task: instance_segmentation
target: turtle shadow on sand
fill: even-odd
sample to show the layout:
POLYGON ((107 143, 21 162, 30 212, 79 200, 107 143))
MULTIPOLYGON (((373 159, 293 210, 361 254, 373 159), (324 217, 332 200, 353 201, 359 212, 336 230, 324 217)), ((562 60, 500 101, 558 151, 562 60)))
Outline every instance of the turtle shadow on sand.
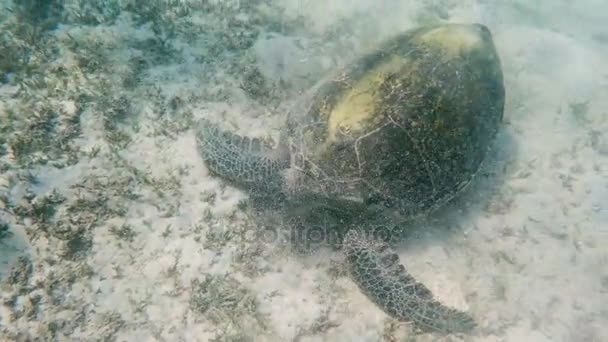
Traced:
MULTIPOLYGON (((197 133, 198 148, 209 170, 229 182, 249 190, 257 217, 263 220, 277 218, 280 226, 288 226, 293 245, 307 248, 324 244, 341 248, 351 278, 372 302, 397 319, 411 322, 422 330, 444 333, 468 333, 476 327, 475 320, 468 314, 444 305, 435 299, 432 292, 408 273, 390 245, 412 226, 433 214, 445 212, 456 196, 462 198, 481 166, 489 153, 503 119, 505 99, 504 81, 499 57, 490 32, 485 26, 477 24, 446 24, 418 28, 395 36, 324 79, 297 100, 288 114, 277 147, 272 147, 260 140, 232 133, 205 119, 201 120, 197 133)), ((267 227, 276 226, 277 221, 260 225, 267 227)))

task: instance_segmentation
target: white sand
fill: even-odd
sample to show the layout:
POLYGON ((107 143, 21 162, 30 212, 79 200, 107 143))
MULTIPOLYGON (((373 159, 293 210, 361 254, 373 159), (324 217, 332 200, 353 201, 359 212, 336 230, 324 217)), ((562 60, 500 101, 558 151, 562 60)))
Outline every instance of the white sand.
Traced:
MULTIPOLYGON (((608 166, 608 44, 608 2, 596 0, 568 5, 550 1, 512 1, 499 5, 487 0, 437 1, 337 1, 304 0, 285 0, 285 21, 302 15, 313 23, 297 38, 274 35, 251 48, 260 55, 260 69, 269 79, 285 79, 291 86, 281 96, 283 106, 316 78, 383 37, 415 26, 423 18, 445 11, 449 22, 481 22, 491 29, 502 61, 507 93, 505 123, 483 173, 464 196, 417 229, 414 237, 396 247, 406 268, 433 291, 442 302, 471 312, 481 326, 469 337, 414 336, 406 324, 397 324, 366 299, 346 276, 332 273, 333 252, 323 249, 309 255, 293 252, 287 244, 248 239, 245 234, 258 229, 250 215, 239 207, 248 195, 209 175, 195 148, 194 126, 177 134, 157 135, 158 130, 170 130, 179 119, 155 112, 156 93, 150 92, 156 85, 166 97, 180 96, 195 120, 202 117, 227 118, 234 127, 251 135, 276 134, 280 109, 264 108, 247 99, 234 76, 206 70, 196 58, 207 51, 204 33, 194 42, 175 41, 173 45, 183 47, 181 62, 155 66, 144 74, 142 84, 128 96, 139 115, 128 146, 113 155, 103 137, 101 114, 89 108, 81 114, 81 135, 78 141, 84 152, 98 147, 101 152, 90 158, 83 155, 77 164, 59 171, 50 165, 33 167, 38 183, 30 184, 15 167, 0 176, 0 194, 19 204, 27 189, 42 197, 54 189, 69 199, 57 209, 60 217, 75 218, 63 211, 81 193, 70 186, 90 180, 95 192, 108 195, 108 206, 125 209, 122 215, 111 213, 91 232, 92 247, 80 261, 63 261, 59 253, 65 242, 44 236, 30 242, 25 232, 29 220, 21 221, 6 207, 0 207, 0 218, 11 226, 13 237, 0 242, 0 274, 5 280, 18 255, 27 254, 35 268, 29 284, 58 282, 57 289, 68 292, 53 304, 53 291, 40 287, 15 296, 16 287, 3 285, 0 307, 0 336, 49 336, 49 322, 59 325, 55 336, 59 340, 93 340, 103 337, 123 341, 207 341, 211 339, 247 341, 433 341, 608 341, 608 166), (219 285, 223 291, 211 295, 214 305, 203 315, 191 306, 193 282, 207 276, 230 277, 219 285), (33 292, 42 298, 35 315, 10 319, 11 312, 26 310, 33 292), (348 29, 318 45, 318 35, 331 29, 343 18, 348 29), (118 238, 111 228, 127 225, 136 234, 132 241, 118 238), (139 195, 128 201, 113 188, 139 195), (344 54, 339 47, 349 45, 356 51, 344 54), (76 273, 85 264, 91 272, 76 273), (15 305, 6 305, 7 298, 16 298, 15 305), (66 278, 75 273, 71 286, 66 278)), ((149 27, 135 28, 124 18, 107 27, 62 27, 56 34, 67 45, 66 33, 83 40, 93 36, 119 44, 110 60, 120 64, 129 59, 132 50, 119 45, 153 36, 149 27)), ((0 113, 7 111, 15 88, 0 86, 0 113)), ((69 68, 75 60, 67 51, 58 62, 69 68)))

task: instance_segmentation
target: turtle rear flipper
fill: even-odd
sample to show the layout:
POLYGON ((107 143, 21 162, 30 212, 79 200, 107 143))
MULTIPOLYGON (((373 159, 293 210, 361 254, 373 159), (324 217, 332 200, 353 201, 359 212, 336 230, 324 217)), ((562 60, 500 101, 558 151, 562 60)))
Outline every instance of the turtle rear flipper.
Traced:
POLYGON ((197 142, 200 154, 211 172, 238 185, 269 192, 279 190, 281 186, 281 172, 289 166, 289 155, 282 141, 278 148, 273 148, 259 139, 242 136, 223 130, 215 124, 203 119, 199 125, 199 131, 197 135, 197 142))
POLYGON ((416 281, 399 262, 399 257, 386 243, 371 237, 361 231, 351 230, 346 235, 344 242, 344 249, 352 278, 362 291, 376 304, 391 316, 400 320, 413 322, 415 326, 424 331, 448 333, 463 333, 471 330, 477 325, 467 313, 446 306, 434 299, 432 292, 421 283, 416 281))

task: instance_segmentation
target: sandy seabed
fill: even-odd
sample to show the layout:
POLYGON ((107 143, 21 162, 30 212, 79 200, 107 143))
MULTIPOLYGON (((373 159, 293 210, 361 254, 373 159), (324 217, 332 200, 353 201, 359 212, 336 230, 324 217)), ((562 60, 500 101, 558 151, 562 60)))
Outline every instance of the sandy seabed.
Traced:
POLYGON ((233 1, 160 1, 148 6, 135 1, 66 1, 63 9, 31 19, 29 11, 2 11, 0 18, 0 77, 0 273, 0 340, 248 341, 608 341, 608 76, 608 2, 596 0, 574 2, 540 1, 426 1, 318 0, 252 1, 250 5, 233 1), (196 120, 205 117, 224 120, 244 134, 276 136, 286 105, 325 74, 383 38, 416 26, 434 22, 480 22, 490 27, 502 62, 507 96, 504 122, 492 153, 480 175, 464 195, 417 228, 411 238, 396 246, 403 264, 443 302, 471 313, 480 325, 470 336, 418 335, 408 324, 396 322, 372 304, 336 266, 337 253, 327 248, 299 251, 275 238, 251 239, 250 232, 259 230, 247 206, 247 194, 210 175, 195 148, 196 120), (51 21, 43 34, 31 28, 51 21))

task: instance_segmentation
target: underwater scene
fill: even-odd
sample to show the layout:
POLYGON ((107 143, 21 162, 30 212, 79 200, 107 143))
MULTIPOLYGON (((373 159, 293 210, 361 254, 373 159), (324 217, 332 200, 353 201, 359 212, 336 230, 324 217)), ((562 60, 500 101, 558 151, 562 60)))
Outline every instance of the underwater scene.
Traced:
POLYGON ((608 1, 502 0, 0 0, 0 341, 186 341, 283 342, 357 341, 608 342, 608 1))

